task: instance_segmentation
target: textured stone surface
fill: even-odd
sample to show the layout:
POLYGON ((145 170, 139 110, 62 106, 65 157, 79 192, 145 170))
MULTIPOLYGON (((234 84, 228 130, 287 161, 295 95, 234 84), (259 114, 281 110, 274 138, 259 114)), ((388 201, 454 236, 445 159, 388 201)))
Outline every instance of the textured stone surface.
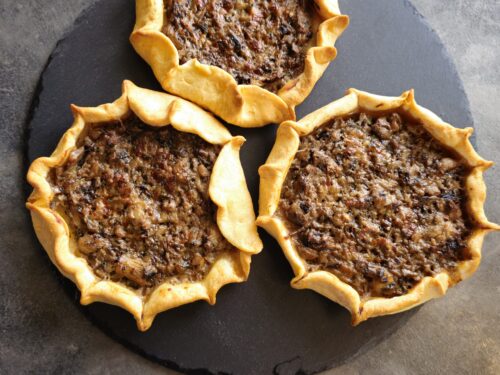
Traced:
MULTIPOLYGON (((23 132, 29 106, 39 75, 52 49, 77 16, 93 0, 26 0, 22 2, 11 0, 0 0, 0 140, 0 234, 1 238, 0 263, 4 271, 0 275, 0 373, 85 373, 89 374, 124 373, 172 373, 131 352, 104 335, 87 320, 59 286, 46 257, 40 256, 36 239, 31 235, 29 218, 24 208, 23 132)), ((330 374, 361 374, 473 373, 500 374, 500 326, 496 324, 500 315, 500 264, 497 259, 500 254, 500 235, 493 234, 485 241, 483 262, 478 273, 470 280, 449 291, 445 301, 430 302, 411 318, 410 322, 387 340, 340 367, 329 371, 330 374)), ((415 5, 441 37, 455 60, 471 103, 477 134, 479 152, 488 159, 500 161, 500 124, 495 116, 500 100, 500 23, 497 16, 500 12, 500 2, 496 0, 413 0, 415 5)), ((487 212, 491 220, 500 222, 500 167, 493 167, 487 175, 489 194, 487 212)))

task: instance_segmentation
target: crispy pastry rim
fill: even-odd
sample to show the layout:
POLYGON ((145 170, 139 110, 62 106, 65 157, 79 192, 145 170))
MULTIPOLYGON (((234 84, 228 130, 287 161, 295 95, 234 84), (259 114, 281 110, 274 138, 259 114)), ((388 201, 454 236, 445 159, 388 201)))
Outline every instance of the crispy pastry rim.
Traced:
POLYGON ((150 65, 157 79, 165 90, 195 103, 207 109, 229 123, 243 127, 256 127, 295 119, 294 107, 302 102, 309 94, 330 63, 338 54, 334 46, 337 39, 349 24, 349 17, 340 14, 337 0, 314 0, 315 17, 314 22, 317 28, 314 45, 307 50, 304 72, 288 82, 275 94, 256 85, 238 85, 236 81, 229 73, 218 67, 203 64, 193 59, 179 66, 178 51, 171 40, 161 32, 164 21, 164 0, 136 0, 136 21, 130 40, 137 53, 150 65))
POLYGON ((412 308, 429 300, 444 295, 449 287, 471 276, 476 270, 480 262, 483 239, 489 231, 500 230, 499 226, 488 221, 484 212, 484 204, 486 197, 486 188, 482 173, 494 163, 482 159, 475 151, 469 140, 473 128, 459 129, 446 123, 435 114, 416 103, 413 90, 404 93, 399 97, 383 97, 350 88, 345 96, 308 115, 298 122, 286 121, 280 125, 274 146, 265 164, 259 168, 260 182, 259 215, 256 223, 265 229, 277 240, 293 269, 295 276, 291 282, 291 286, 297 289, 311 289, 342 305, 351 312, 352 322, 354 326, 371 317, 396 313, 412 308), (452 275, 446 272, 439 273, 433 277, 426 277, 406 294, 392 298, 374 297, 363 298, 350 286, 328 271, 308 272, 306 263, 300 256, 293 244, 283 221, 275 215, 279 202, 282 187, 289 168, 299 147, 300 137, 308 134, 331 119, 342 117, 365 111, 375 115, 396 110, 406 115, 422 125, 436 140, 458 153, 471 166, 471 172, 466 178, 467 208, 474 223, 473 231, 466 241, 472 256, 470 260, 459 263, 457 273, 452 275))
POLYGON ((120 306, 130 312, 136 320, 138 328, 143 331, 150 327, 156 315, 163 311, 198 300, 205 300, 211 304, 215 304, 217 291, 225 284, 246 281, 250 270, 251 256, 261 251, 262 243, 258 235, 252 203, 239 157, 239 150, 245 139, 240 136, 233 137, 225 127, 210 114, 193 104, 174 96, 140 88, 129 81, 123 81, 122 96, 114 102, 93 108, 71 107, 74 115, 73 125, 65 132, 51 156, 38 158, 30 166, 27 178, 33 189, 26 206, 31 212, 34 228, 38 238, 52 261, 63 275, 72 280, 81 291, 81 303, 85 305, 98 301, 120 306), (63 215, 49 207, 54 193, 47 179, 50 170, 65 163, 80 136, 85 129, 93 124, 119 120, 129 115, 132 110, 146 124, 157 127, 171 126, 180 131, 196 134, 209 143, 221 145, 222 149, 215 162, 209 184, 209 196, 217 206, 216 221, 223 236, 240 251, 232 253, 223 253, 216 261, 204 279, 198 282, 173 283, 166 281, 155 288, 149 295, 143 296, 137 291, 120 283, 102 279, 95 275, 85 258, 78 255, 77 244, 63 215))

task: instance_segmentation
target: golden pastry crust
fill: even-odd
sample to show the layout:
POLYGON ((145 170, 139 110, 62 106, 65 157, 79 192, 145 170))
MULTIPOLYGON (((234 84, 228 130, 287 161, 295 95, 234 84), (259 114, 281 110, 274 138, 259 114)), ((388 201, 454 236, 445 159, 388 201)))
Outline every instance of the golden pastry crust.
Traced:
POLYGON ((250 270, 251 256, 261 251, 262 243, 257 232, 252 202, 246 184, 239 157, 239 150, 244 140, 243 136, 232 137, 228 130, 211 115, 195 105, 177 97, 140 88, 129 81, 124 81, 122 96, 114 102, 93 108, 72 107, 74 122, 72 126, 63 136, 51 156, 36 159, 29 168, 27 178, 34 190, 28 199, 27 206, 30 210, 36 234, 51 260, 63 275, 75 282, 81 292, 81 303, 85 305, 97 301, 113 304, 128 310, 136 319, 138 328, 143 331, 149 329, 157 313, 198 300, 206 300, 211 304, 215 304, 217 291, 225 284, 246 281, 250 270), (162 283, 148 295, 144 296, 139 292, 120 283, 104 280, 95 275, 85 258, 77 255, 77 245, 63 216, 50 207, 54 193, 48 181, 48 175, 53 168, 63 165, 73 150, 78 139, 90 124, 114 121, 127 117, 131 110, 146 124, 157 127, 172 125, 178 131, 196 134, 209 143, 221 145, 222 149, 215 163, 209 184, 209 196, 217 206, 217 224, 224 237, 240 251, 232 253, 224 253, 216 261, 204 279, 198 282, 162 283))
POLYGON ((316 44, 308 49, 303 73, 286 83, 276 94, 255 85, 238 85, 235 79, 224 70, 214 66, 202 64, 194 59, 180 66, 178 52, 172 41, 162 32, 164 16, 164 0, 136 0, 136 22, 130 40, 137 53, 150 65, 156 77, 165 90, 187 99, 209 110, 229 123, 243 127, 258 127, 287 120, 295 119, 294 107, 302 102, 309 94, 330 63, 336 56, 335 42, 349 24, 349 17, 340 14, 337 0, 314 0, 315 4, 316 44))
POLYGON ((298 122, 288 121, 281 124, 278 130, 276 142, 265 164, 259 168, 260 181, 259 216, 256 222, 277 239, 296 276, 291 282, 292 287, 299 289, 311 289, 344 306, 351 312, 353 325, 356 325, 371 317, 396 313, 406 310, 445 294, 448 288, 472 275, 480 264, 482 242, 487 232, 494 230, 500 230, 499 226, 488 221, 484 212, 484 204, 486 197, 486 188, 482 173, 494 163, 482 159, 475 151, 469 140, 473 128, 459 129, 444 122, 437 115, 415 103, 413 91, 404 92, 400 97, 390 97, 378 96, 350 88, 346 96, 308 115, 298 122), (309 272, 306 263, 300 256, 291 239, 283 221, 275 215, 279 203, 282 187, 291 164, 299 147, 300 137, 311 133, 317 128, 333 118, 349 116, 364 111, 374 115, 397 110, 419 123, 436 139, 442 144, 457 152, 468 164, 471 169, 466 179, 467 208, 474 225, 471 233, 467 240, 467 245, 472 259, 458 263, 458 279, 443 271, 433 277, 425 277, 405 295, 390 298, 376 297, 362 298, 356 290, 328 271, 309 272))

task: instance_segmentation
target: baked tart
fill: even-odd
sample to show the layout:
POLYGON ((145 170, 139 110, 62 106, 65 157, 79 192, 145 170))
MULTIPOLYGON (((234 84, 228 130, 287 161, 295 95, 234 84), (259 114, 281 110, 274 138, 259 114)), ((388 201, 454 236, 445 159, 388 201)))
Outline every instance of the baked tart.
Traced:
POLYGON ((314 112, 297 122, 287 121, 280 125, 275 144, 267 161, 259 170, 261 178, 258 223, 277 239, 296 276, 291 282, 292 288, 311 289, 350 309, 354 326, 371 317, 401 312, 445 294, 448 288, 473 274, 480 263, 482 241, 487 232, 500 228, 487 220, 483 207, 486 195, 483 172, 493 164, 481 158, 468 141, 473 129, 458 129, 442 121, 439 117, 415 102, 413 90, 398 97, 383 97, 351 89, 346 96, 314 112))
POLYGON ((125 80, 122 96, 114 102, 93 108, 72 107, 75 122, 63 136, 52 155, 35 160, 28 170, 28 181, 34 189, 27 202, 37 236, 51 259, 63 275, 75 282, 81 292, 81 303, 85 305, 97 301, 118 305, 132 313, 140 330, 148 330, 157 313, 198 300, 205 300, 214 305, 217 291, 225 284, 245 281, 249 275, 251 256, 262 249, 255 222, 255 215, 239 157, 239 150, 245 138, 231 136, 228 130, 210 114, 195 105, 177 97, 140 88, 125 80))
POLYGON ((258 0, 254 1, 198 0, 136 0, 136 23, 130 39, 136 51, 151 67, 155 75, 165 90, 185 98, 206 108, 229 123, 244 127, 257 127, 295 118, 294 107, 302 102, 309 94, 329 64, 336 56, 335 42, 348 25, 348 17, 340 14, 337 0, 258 0))

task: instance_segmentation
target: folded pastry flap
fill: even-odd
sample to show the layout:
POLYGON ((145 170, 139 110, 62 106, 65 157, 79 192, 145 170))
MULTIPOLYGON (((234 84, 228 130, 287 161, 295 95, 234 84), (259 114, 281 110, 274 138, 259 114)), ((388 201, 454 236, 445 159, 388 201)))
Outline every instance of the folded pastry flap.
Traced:
POLYGON ((201 64, 194 59, 170 71, 167 78, 163 82, 163 86, 166 90, 189 100, 209 110, 230 123, 243 127, 256 127, 278 122, 293 118, 293 112, 278 96, 256 86, 239 86, 231 75, 218 67, 201 64))
POLYGON ((484 165, 479 167, 473 168, 469 175, 467 177, 465 183, 465 188, 468 196, 467 205, 468 211, 476 225, 483 229, 490 230, 500 230, 500 225, 490 222, 487 218, 484 209, 484 204, 486 200, 486 193, 487 191, 485 182, 483 176, 484 171, 490 166, 488 165, 484 165))
MULTIPOLYGON (((157 312, 199 299, 205 299, 215 304, 215 295, 221 286, 233 282, 240 282, 247 279, 250 268, 251 256, 244 251, 255 253, 261 250, 262 245, 257 233, 251 199, 247 189, 243 172, 239 159, 239 148, 245 139, 241 137, 232 138, 227 129, 213 116, 188 102, 170 95, 140 88, 126 80, 123 85, 123 95, 115 102, 94 108, 71 106, 75 116, 74 124, 63 136, 52 156, 37 159, 31 166, 28 175, 28 180, 35 189, 27 203, 32 215, 35 232, 51 260, 63 275, 74 281, 82 293, 81 304, 87 304, 97 301, 109 303, 122 307, 132 313, 137 321, 139 329, 147 330, 157 312), (228 180, 232 187, 226 190, 233 195, 225 200, 219 197, 221 204, 226 211, 221 217, 225 227, 230 225, 225 222, 229 219, 239 223, 239 232, 232 234, 243 251, 235 251, 221 255, 214 264, 207 277, 198 283, 188 283, 172 286, 167 282, 161 285, 149 298, 141 295, 136 291, 120 283, 100 279, 94 275, 93 271, 84 258, 77 256, 77 246, 63 213, 56 212, 49 207, 53 192, 47 178, 50 169, 64 163, 87 125, 119 120, 127 116, 131 110, 146 123, 155 126, 164 126, 170 123, 179 130, 197 134, 209 142, 223 144, 221 172, 223 186, 228 180), (156 302, 154 297, 159 291, 171 289, 178 291, 164 301, 156 302), (145 298, 150 305, 143 315, 143 302, 145 298), (238 200, 238 206, 234 203, 235 196, 238 200)), ((214 194, 217 196, 224 192, 223 188, 214 194)))
MULTIPOLYGON (((320 47, 313 47, 308 50, 304 66, 304 71, 296 78, 288 82, 279 90, 278 95, 284 101, 292 108, 301 103, 310 93, 328 66, 331 60, 335 59, 337 52, 333 46, 324 46, 320 47)), ((294 117, 284 118, 283 121, 289 119, 293 119, 294 117)))
POLYGON ((36 235, 52 262, 64 276, 75 282, 79 289, 83 291, 95 284, 97 279, 85 260, 75 255, 74 244, 71 243, 71 239, 69 233, 69 229, 66 223, 57 212, 45 207, 40 207, 35 204, 29 206, 36 235))
POLYGON ((347 308, 353 315, 360 311, 361 301, 359 295, 354 289, 347 284, 343 282, 337 277, 331 273, 324 271, 316 271, 307 274, 301 278, 296 277, 292 281, 291 285, 297 289, 311 289, 347 308))
POLYGON ((345 30, 349 24, 349 17, 345 15, 339 15, 328 19, 321 23, 318 29, 316 37, 317 46, 326 46, 333 47, 340 36, 345 30))
POLYGON ((358 99, 358 111, 379 112, 386 112, 392 110, 396 110, 402 108, 406 103, 411 91, 404 92, 401 96, 397 97, 393 97, 377 95, 366 92, 352 88, 347 90, 346 95, 356 95, 358 99))
POLYGON ((304 262, 297 252, 291 241, 286 228, 281 220, 275 217, 269 216, 259 216, 256 223, 274 237, 279 244, 284 254, 291 266, 296 277, 292 281, 292 286, 298 280, 303 278, 307 273, 306 267, 304 262))
POLYGON ((337 55, 337 51, 334 46, 337 39, 347 27, 350 19, 346 16, 336 16, 326 20, 319 25, 316 35, 316 45, 308 49, 306 56, 304 67, 304 71, 297 77, 288 82, 279 90, 278 95, 292 108, 303 102, 306 97, 310 94, 316 83, 321 77, 331 61, 335 59, 337 55))
POLYGON ((216 295, 220 288, 225 285, 231 283, 243 282, 247 279, 248 273, 244 271, 247 260, 249 262, 250 255, 247 255, 248 258, 240 258, 240 254, 234 252, 232 253, 224 253, 218 258, 205 278, 198 282, 190 283, 186 282, 177 284, 165 283, 157 287, 148 298, 144 305, 141 324, 138 329, 146 330, 150 327, 156 315, 161 312, 189 303, 199 300, 204 300, 211 304, 215 304, 216 300, 216 295))
POLYGON ((152 126, 163 126, 171 124, 175 128, 180 131, 195 134, 213 144, 226 144, 232 137, 230 133, 214 116, 195 105, 178 97, 171 95, 137 87, 132 83, 127 80, 124 84, 128 95, 130 107, 135 114, 144 122, 152 126))
POLYGON ((164 82, 168 77, 169 71, 179 66, 179 61, 178 52, 175 46, 169 38, 154 27, 147 28, 134 31, 130 37, 130 41, 136 51, 150 66, 155 76, 160 83, 164 82))
POLYGON ((343 117, 355 113, 359 108, 358 96, 353 92, 352 92, 342 98, 331 103, 309 114, 293 125, 295 129, 301 136, 306 135, 312 132, 317 128, 329 121, 337 117, 343 117))
POLYGON ((195 134, 206 140, 208 143, 223 145, 229 142, 232 138, 231 133, 212 115, 194 104, 178 99, 172 105, 170 113, 170 120, 173 127, 181 131, 195 134))
POLYGON ((129 106, 127 94, 125 89, 122 85, 122 96, 113 102, 100 105, 96 107, 80 107, 75 105, 71 105, 71 109, 74 113, 75 119, 80 115, 85 124, 94 123, 99 123, 118 120, 129 114, 129 106))
POLYGON ((164 0, 136 0, 136 22, 133 30, 145 29, 160 30, 163 24, 163 19, 164 17, 163 12, 164 4, 164 0))
POLYGON ((226 113, 227 121, 238 125, 242 127, 259 127, 275 123, 280 123, 287 120, 295 120, 295 115, 294 110, 279 96, 272 93, 264 89, 254 85, 239 85, 238 89, 242 99, 242 108, 241 113, 231 112, 226 113))
POLYGON ((267 125, 271 123, 277 123, 294 118, 294 112, 280 97, 268 91, 253 85, 238 85, 232 76, 220 68, 201 64, 195 60, 191 60, 176 69, 171 70, 163 85, 166 90, 189 100, 208 109, 229 123, 243 127, 258 127, 267 125))
POLYGON ((212 201, 218 206, 217 213, 217 223, 223 235, 232 245, 245 252, 253 254, 260 252, 263 246, 258 234, 255 222, 255 215, 250 194, 247 187, 244 174, 239 157, 239 150, 244 141, 243 137, 238 136, 234 138, 223 147, 214 165, 210 179, 209 192, 212 201))
POLYGON ((250 272, 251 260, 251 258, 253 254, 247 253, 243 251, 239 253, 241 270, 242 274, 245 275, 245 281, 248 276, 250 272))
POLYGON ((168 91, 187 99, 209 109, 214 113, 220 116, 235 110, 240 111, 242 104, 242 99, 237 89, 237 83, 231 75, 218 67, 201 64, 195 58, 168 72, 167 77, 161 82, 163 87, 168 91))
POLYGON ((182 284, 163 284, 157 287, 145 303, 141 321, 138 326, 140 330, 145 331, 151 326, 156 315, 164 311, 186 304, 200 300, 209 301, 209 296, 206 287, 201 283, 184 283, 182 284))
POLYGON ((309 50, 306 58, 304 76, 309 77, 312 81, 313 77, 316 80, 320 78, 324 71, 328 66, 329 62, 334 59, 337 55, 337 51, 335 47, 329 46, 322 46, 318 47, 314 47, 309 50))
POLYGON ((53 194, 52 188, 46 179, 51 168, 60 164, 59 159, 63 159, 67 152, 59 153, 60 156, 46 157, 40 157, 33 162, 30 167, 27 174, 27 182, 34 188, 27 201, 27 206, 30 210, 33 205, 37 205, 41 207, 48 207, 53 194))
POLYGON ((143 308, 143 297, 125 286, 115 282, 103 280, 93 284, 93 285, 88 288, 82 290, 80 301, 82 305, 87 305, 96 302, 102 302, 121 307, 130 312, 136 320, 138 328, 141 329, 143 308))
POLYGON ((170 124, 170 108, 174 101, 178 99, 177 97, 164 93, 138 87, 130 81, 124 81, 123 86, 128 98, 130 109, 144 122, 152 126, 164 126, 170 124))
POLYGON ((47 180, 48 174, 52 168, 63 164, 71 152, 74 148, 78 138, 85 126, 85 122, 80 114, 75 113, 75 118, 72 127, 65 132, 55 149, 50 157, 38 157, 31 165, 27 174, 27 181, 34 188, 28 199, 28 204, 35 203, 40 206, 48 207, 53 194, 52 189, 47 180))
POLYGON ((281 124, 278 129, 275 143, 265 164, 259 168, 260 181, 259 204, 259 215, 264 216, 270 216, 274 214, 279 202, 282 186, 289 168, 298 149, 300 142, 299 136, 294 128, 296 123, 290 121, 281 124))
POLYGON ((457 273, 459 277, 456 281, 454 278, 454 284, 460 281, 469 278, 476 271, 479 266, 482 257, 481 252, 482 247, 484 239, 489 230, 486 229, 474 229, 467 239, 467 247, 470 255, 470 259, 466 261, 460 262, 457 266, 457 273))
POLYGON ((314 0, 315 4, 315 8, 318 12, 323 18, 328 18, 336 16, 341 14, 339 7, 338 0, 314 0))

